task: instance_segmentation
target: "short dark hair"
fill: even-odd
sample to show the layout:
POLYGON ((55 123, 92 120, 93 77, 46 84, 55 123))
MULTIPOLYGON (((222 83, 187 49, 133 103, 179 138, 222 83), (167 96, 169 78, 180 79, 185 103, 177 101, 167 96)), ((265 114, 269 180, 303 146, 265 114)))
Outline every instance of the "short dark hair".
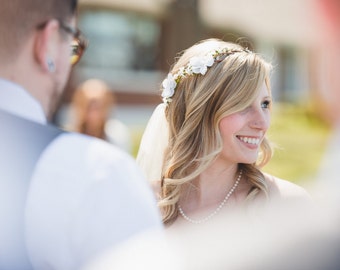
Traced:
POLYGON ((77 7, 77 0, 1 0, 0 15, 0 59, 7 58, 17 54, 25 40, 38 25, 50 19, 55 18, 64 21, 71 18, 75 15, 77 7))

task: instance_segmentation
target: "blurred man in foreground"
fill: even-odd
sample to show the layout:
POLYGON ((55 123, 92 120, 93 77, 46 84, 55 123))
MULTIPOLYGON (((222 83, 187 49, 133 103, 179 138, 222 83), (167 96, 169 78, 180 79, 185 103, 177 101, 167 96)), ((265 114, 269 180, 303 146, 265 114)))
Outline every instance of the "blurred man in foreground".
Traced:
POLYGON ((72 65, 78 61, 85 48, 85 42, 75 25, 77 0, 1 0, 0 17, 0 200, 0 269, 78 269, 99 254, 131 237, 153 229, 158 230, 162 228, 153 196, 131 157, 114 147, 100 140, 78 134, 63 132, 48 124, 48 120, 52 115, 64 90, 72 65))

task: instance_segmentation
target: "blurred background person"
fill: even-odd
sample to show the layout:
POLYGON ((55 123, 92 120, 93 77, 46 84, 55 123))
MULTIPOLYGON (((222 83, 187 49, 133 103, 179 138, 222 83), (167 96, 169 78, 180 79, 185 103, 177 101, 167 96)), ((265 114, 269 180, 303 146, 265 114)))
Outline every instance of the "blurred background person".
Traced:
POLYGON ((70 128, 75 131, 102 139, 103 139, 113 144, 130 153, 132 149, 131 145, 131 136, 128 127, 119 120, 114 117, 115 101, 114 93, 110 91, 108 86, 104 81, 97 79, 89 79, 82 83, 76 90, 73 96, 71 107, 73 114, 73 122, 70 128))

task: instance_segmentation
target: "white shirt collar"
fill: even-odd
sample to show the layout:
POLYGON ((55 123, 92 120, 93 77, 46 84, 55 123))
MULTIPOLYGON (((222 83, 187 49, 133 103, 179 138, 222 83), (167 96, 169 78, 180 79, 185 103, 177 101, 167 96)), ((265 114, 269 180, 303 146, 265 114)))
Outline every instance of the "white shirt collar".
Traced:
POLYGON ((1 109, 16 115, 39 123, 46 124, 47 120, 43 110, 41 104, 28 93, 25 89, 18 85, 10 81, 6 80, 0 78, 0 109, 1 109))

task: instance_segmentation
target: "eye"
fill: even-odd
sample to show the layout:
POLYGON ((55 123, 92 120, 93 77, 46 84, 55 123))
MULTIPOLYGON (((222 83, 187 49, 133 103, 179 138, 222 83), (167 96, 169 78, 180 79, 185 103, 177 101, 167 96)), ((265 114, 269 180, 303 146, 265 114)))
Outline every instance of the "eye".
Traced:
POLYGON ((261 108, 265 109, 269 109, 271 104, 271 101, 270 100, 266 100, 261 103, 261 108))

